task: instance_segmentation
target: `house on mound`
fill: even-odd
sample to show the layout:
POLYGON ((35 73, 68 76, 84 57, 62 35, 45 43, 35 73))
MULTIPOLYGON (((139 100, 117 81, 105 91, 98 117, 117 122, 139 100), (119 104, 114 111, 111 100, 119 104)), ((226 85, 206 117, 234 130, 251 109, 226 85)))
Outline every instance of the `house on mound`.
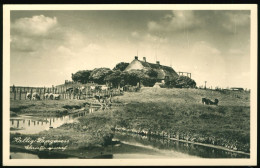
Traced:
POLYGON ((156 62, 156 64, 147 62, 146 59, 146 57, 143 57, 143 60, 139 60, 137 55, 136 57, 135 55, 135 59, 128 65, 124 71, 139 70, 148 69, 150 68, 156 71, 157 73, 157 82, 164 83, 168 81, 172 81, 175 78, 179 76, 172 67, 162 65, 161 66, 159 61, 156 62))

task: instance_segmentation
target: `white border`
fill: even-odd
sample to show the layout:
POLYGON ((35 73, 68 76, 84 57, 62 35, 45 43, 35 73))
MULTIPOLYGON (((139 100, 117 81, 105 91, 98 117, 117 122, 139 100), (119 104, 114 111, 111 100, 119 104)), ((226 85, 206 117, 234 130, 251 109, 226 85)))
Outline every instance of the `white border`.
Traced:
POLYGON ((88 5, 84 4, 85 5, 3 5, 3 80, 3 153, 3 165, 7 166, 22 166, 20 165, 28 166, 32 165, 51 166, 59 166, 63 165, 69 166, 90 165, 94 166, 101 165, 134 165, 132 166, 141 165, 184 165, 188 166, 191 165, 229 165, 252 166, 257 164, 257 90, 257 18, 257 4, 216 4, 210 5, 206 4, 200 5, 195 5, 191 4, 187 5, 179 4, 180 5, 164 4, 149 4, 135 5, 131 4, 125 5, 91 5, 93 4, 88 5), (10 86, 10 10, 251 10, 251 79, 251 100, 250 127, 250 145, 251 155, 250 159, 113 159, 109 160, 105 159, 61 159, 37 159, 9 159, 9 146, 10 148, 9 140, 10 136, 9 132, 10 124, 9 120, 10 98, 9 92, 10 86))

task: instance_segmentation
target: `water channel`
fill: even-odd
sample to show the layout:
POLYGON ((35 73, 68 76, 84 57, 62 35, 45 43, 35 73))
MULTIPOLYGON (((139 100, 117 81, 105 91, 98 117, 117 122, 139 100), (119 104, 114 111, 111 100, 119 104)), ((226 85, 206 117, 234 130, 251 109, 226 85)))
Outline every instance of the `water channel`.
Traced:
MULTIPOLYGON (((59 153, 55 153, 55 151, 30 151, 11 148, 10 158, 15 159, 62 159, 60 158, 69 159, 101 158, 126 159, 137 158, 135 159, 150 158, 148 159, 157 158, 225 158, 249 158, 250 156, 246 154, 243 154, 205 146, 171 140, 166 139, 162 139, 134 134, 118 132, 115 132, 113 140, 113 144, 109 145, 105 147, 93 149, 78 149, 75 151, 70 151, 69 154, 59 153), (91 157, 83 157, 87 155, 91 157), (78 154, 73 156, 73 153, 78 154)), ((30 116, 26 116, 12 117, 10 120, 11 133, 17 132, 23 134, 33 134, 37 133, 41 131, 59 127, 60 126, 65 123, 77 122, 77 118, 84 116, 89 112, 84 112, 58 117, 37 118, 30 116)))

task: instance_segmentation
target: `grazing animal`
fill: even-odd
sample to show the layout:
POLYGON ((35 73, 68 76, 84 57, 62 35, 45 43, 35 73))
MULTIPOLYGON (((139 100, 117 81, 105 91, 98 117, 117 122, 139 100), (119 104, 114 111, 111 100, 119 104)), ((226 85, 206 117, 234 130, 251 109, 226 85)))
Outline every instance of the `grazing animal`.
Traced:
POLYGON ((218 106, 218 104, 219 100, 217 99, 216 98, 214 104, 218 106))
POLYGON ((99 91, 105 91, 109 89, 106 85, 98 85, 100 86, 96 86, 95 89, 99 91))
POLYGON ((26 99, 30 99, 30 101, 32 97, 31 93, 27 93, 26 95, 26 99))
POLYGON ((124 91, 123 87, 121 88, 120 89, 120 93, 123 93, 124 91))
POLYGON ((44 99, 47 100, 49 96, 49 93, 45 93, 44 95, 44 99))
POLYGON ((102 87, 101 85, 101 90, 108 90, 108 87, 104 85, 102 87))
POLYGON ((202 98, 202 102, 205 106, 206 103, 208 105, 210 100, 206 98, 202 98))
POLYGON ((217 99, 216 98, 214 102, 209 99, 205 98, 202 98, 202 102, 205 106, 205 104, 208 105, 218 105, 219 100, 217 99))
POLYGON ((80 93, 81 93, 79 88, 75 88, 73 91, 73 95, 75 99, 76 96, 76 99, 80 99, 80 93))
POLYGON ((96 87, 94 86, 90 86, 90 90, 95 90, 96 87))
POLYGON ((53 93, 49 93, 48 96, 49 99, 52 100, 53 100, 53 93))
POLYGON ((81 88, 75 88, 69 87, 71 88, 67 88, 66 91, 67 93, 68 91, 70 95, 71 94, 73 93, 73 97, 77 96, 75 97, 78 99, 79 99, 80 89, 81 88))
POLYGON ((60 94, 56 94, 50 93, 49 92, 48 97, 50 100, 59 100, 60 98, 60 94))
POLYGON ((81 91, 85 90, 85 87, 83 86, 78 89, 81 91))
POLYGON ((32 100, 40 100, 40 95, 38 93, 34 92, 32 95, 32 100))
POLYGON ((60 98, 60 94, 53 94, 53 100, 59 100, 60 98))
POLYGON ((95 95, 94 98, 96 98, 100 103, 102 99, 102 103, 107 102, 109 102, 107 101, 111 102, 111 95, 109 96, 110 95, 101 96, 95 95), (109 101, 108 99, 109 97, 109 101))
POLYGON ((83 86, 77 89, 79 89, 79 94, 82 95, 86 95, 86 88, 83 86))
POLYGON ((66 92, 72 92, 73 90, 73 88, 71 87, 69 88, 68 89, 67 87, 66 92))

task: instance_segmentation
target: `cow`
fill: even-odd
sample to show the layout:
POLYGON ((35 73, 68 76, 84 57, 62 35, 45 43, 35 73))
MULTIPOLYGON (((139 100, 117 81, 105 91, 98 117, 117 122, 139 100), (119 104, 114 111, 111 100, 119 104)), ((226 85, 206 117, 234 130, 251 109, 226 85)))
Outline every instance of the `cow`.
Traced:
POLYGON ((30 101, 32 97, 31 93, 27 93, 26 95, 26 99, 30 99, 30 101))
POLYGON ((79 98, 80 88, 79 87, 77 88, 69 87, 71 88, 67 88, 66 91, 67 93, 68 91, 70 95, 71 94, 73 93, 73 97, 75 97, 76 96, 78 100, 79 98))
POLYGON ((73 90, 73 88, 71 87, 69 88, 68 89, 67 87, 66 92, 70 92, 70 94, 73 90))
POLYGON ((32 100, 40 100, 40 95, 38 93, 34 92, 32 95, 32 100))
POLYGON ((214 102, 209 99, 205 98, 202 98, 202 102, 205 106, 205 104, 208 105, 218 105, 219 100, 217 99, 216 98, 214 102))
POLYGON ((214 103, 217 107, 218 105, 219 100, 217 99, 215 99, 214 103))
POLYGON ((207 104, 208 106, 209 102, 209 99, 205 98, 202 98, 202 104, 205 104, 203 105, 207 104))
POLYGON ((73 95, 74 99, 76 96, 76 99, 80 99, 80 95, 81 91, 80 93, 80 88, 74 88, 73 93, 73 95))

